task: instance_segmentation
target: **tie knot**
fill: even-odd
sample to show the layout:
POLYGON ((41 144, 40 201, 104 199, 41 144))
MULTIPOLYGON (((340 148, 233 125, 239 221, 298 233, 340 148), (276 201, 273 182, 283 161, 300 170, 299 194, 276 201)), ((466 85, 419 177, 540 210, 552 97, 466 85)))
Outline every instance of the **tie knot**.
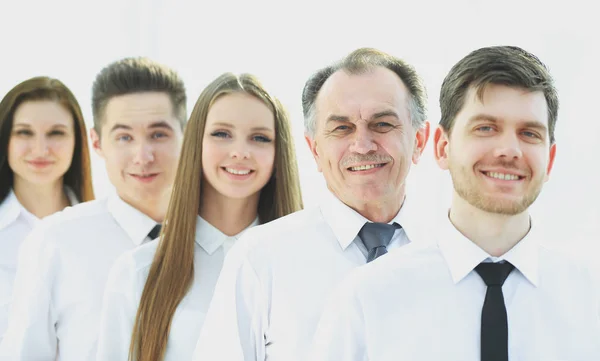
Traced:
POLYGON ((392 238, 396 228, 401 228, 396 222, 392 225, 384 223, 377 223, 367 222, 361 229, 358 234, 363 243, 368 251, 378 247, 387 247, 392 238))
POLYGON ((148 238, 151 240, 152 240, 156 239, 159 235, 161 230, 161 224, 156 224, 148 234, 148 238))
POLYGON ((503 263, 480 263, 475 269, 487 286, 502 286, 506 279, 515 267, 510 262, 505 262, 503 263))

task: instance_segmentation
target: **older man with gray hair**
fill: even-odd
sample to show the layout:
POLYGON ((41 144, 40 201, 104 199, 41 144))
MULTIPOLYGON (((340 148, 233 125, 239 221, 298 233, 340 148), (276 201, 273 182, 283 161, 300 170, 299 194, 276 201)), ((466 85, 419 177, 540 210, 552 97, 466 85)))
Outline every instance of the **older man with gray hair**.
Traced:
POLYGON ((323 304, 330 290, 353 269, 410 242, 409 233, 412 227, 407 217, 405 183, 411 164, 417 164, 429 137, 429 125, 426 119, 426 92, 422 81, 414 69, 402 60, 374 49, 363 48, 354 51, 337 63, 317 71, 306 83, 302 98, 307 143, 327 184, 328 191, 315 209, 307 209, 250 230, 230 252, 225 261, 193 360, 232 361, 282 361, 303 360, 316 328, 323 304))

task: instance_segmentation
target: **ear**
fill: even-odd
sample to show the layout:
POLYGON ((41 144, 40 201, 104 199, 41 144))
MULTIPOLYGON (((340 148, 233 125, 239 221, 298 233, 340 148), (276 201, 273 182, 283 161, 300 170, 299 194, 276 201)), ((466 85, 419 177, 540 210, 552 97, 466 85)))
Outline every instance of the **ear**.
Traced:
POLYGON ((445 132, 441 126, 437 126, 434 136, 434 154, 436 161, 441 169, 448 170, 448 157, 449 135, 445 132))
POLYGON ((309 135, 310 134, 305 133, 305 139, 314 158, 317 164, 317 170, 321 173, 322 169, 320 165, 320 158, 317 147, 317 141, 309 135))
POLYGON ((422 127, 418 129, 415 135, 415 145, 412 158, 413 164, 417 164, 418 163, 428 141, 430 133, 430 123, 426 120, 422 127))
POLYGON ((549 176, 553 167, 554 162, 556 153, 556 143, 555 143, 550 146, 549 160, 547 170, 545 176, 545 181, 547 181, 549 180, 549 176))
POLYGON ((104 158, 103 152, 101 146, 100 136, 99 135, 93 127, 90 131, 90 137, 92 145, 92 147, 94 150, 100 157, 104 158))

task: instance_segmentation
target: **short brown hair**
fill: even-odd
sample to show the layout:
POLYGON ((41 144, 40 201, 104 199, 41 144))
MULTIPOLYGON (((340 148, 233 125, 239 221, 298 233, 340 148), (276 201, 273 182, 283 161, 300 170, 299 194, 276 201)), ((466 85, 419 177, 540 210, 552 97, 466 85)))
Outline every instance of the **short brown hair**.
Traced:
POLYGON ((172 102, 174 114, 181 124, 183 129, 187 120, 186 100, 187 100, 184 82, 175 71, 161 64, 144 57, 137 57, 133 58, 125 58, 112 63, 102 69, 95 79, 92 90, 92 107, 95 132, 100 134, 105 110, 109 100, 116 96, 144 92, 163 92, 169 95, 172 102))
POLYGON ((65 108, 73 116, 74 126, 75 145, 70 167, 63 176, 63 184, 71 189, 75 194, 79 202, 94 200, 89 147, 86 127, 80 106, 76 98, 69 88, 59 80, 44 76, 40 76, 25 80, 11 89, 0 102, 0 204, 4 201, 13 186, 13 173, 8 163, 8 147, 12 131, 14 114, 20 105, 28 101, 55 101, 65 108))
POLYGON ((532 92, 539 91, 543 92, 547 103, 548 111, 548 123, 549 133, 551 144, 555 141, 554 135, 559 105, 558 95, 552 78, 547 67, 534 55, 516 46, 497 46, 483 48, 473 51, 454 65, 444 80, 440 92, 441 119, 439 125, 449 134, 453 127, 456 116, 464 105, 466 94, 471 87, 477 91, 477 96, 482 99, 486 86, 492 84, 524 89, 532 92))
POLYGON ((319 70, 310 77, 306 83, 302 95, 302 103, 305 122, 305 132, 312 136, 316 129, 316 110, 315 105, 318 94, 323 85, 328 78, 337 71, 342 69, 351 74, 359 74, 367 72, 376 67, 384 67, 394 72, 410 91, 409 110, 413 126, 418 127, 422 126, 426 119, 427 92, 424 83, 414 68, 403 60, 381 51, 371 48, 359 48, 346 56, 340 61, 332 65, 326 67, 319 70))

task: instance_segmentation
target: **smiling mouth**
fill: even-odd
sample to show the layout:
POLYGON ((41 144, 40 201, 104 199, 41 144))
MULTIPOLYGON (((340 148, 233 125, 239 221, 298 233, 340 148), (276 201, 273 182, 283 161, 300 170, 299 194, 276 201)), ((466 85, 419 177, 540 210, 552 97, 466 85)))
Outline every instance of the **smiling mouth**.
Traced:
POLYGON ((132 174, 132 176, 139 178, 145 179, 148 178, 154 177, 158 175, 158 173, 154 173, 152 174, 132 174))
POLYGON ((495 172, 481 172, 488 177, 497 179, 501 180, 514 181, 521 180, 525 178, 526 177, 522 176, 511 174, 495 172))
POLYGON ((363 171, 381 167, 385 166, 385 163, 380 163, 382 164, 371 164, 367 165, 355 166, 347 168, 348 170, 356 172, 357 171, 363 171))
POLYGON ((222 169, 231 174, 236 175, 247 175, 253 172, 255 171, 249 169, 243 170, 238 170, 226 167, 222 167, 222 169))

